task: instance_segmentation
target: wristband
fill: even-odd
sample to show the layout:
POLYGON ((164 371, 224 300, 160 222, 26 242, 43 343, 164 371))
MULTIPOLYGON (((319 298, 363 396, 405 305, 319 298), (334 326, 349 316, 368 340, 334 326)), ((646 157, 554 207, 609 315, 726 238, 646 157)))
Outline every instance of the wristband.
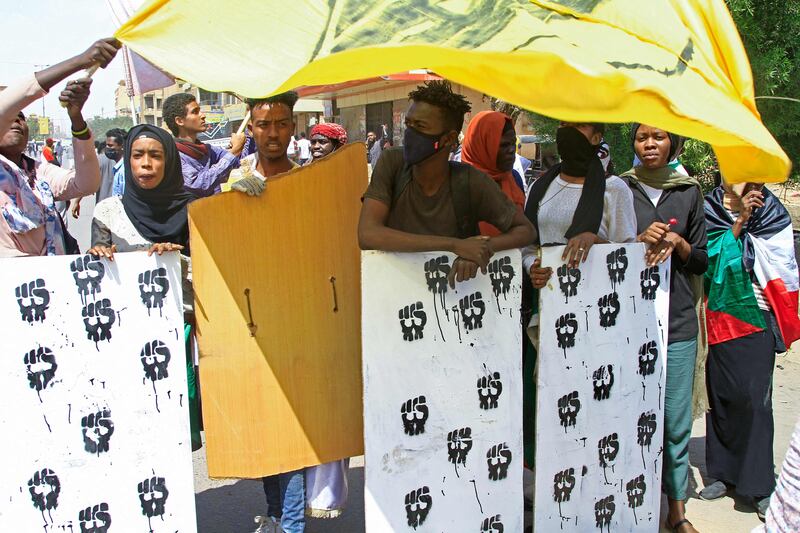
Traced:
POLYGON ((88 125, 82 130, 78 131, 71 130, 73 131, 71 132, 74 137, 80 137, 85 135, 90 132, 88 125))

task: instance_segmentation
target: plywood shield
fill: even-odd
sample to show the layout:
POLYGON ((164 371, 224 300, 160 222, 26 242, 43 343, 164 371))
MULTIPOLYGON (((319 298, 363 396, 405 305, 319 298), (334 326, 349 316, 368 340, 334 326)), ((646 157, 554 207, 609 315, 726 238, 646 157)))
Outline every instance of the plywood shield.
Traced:
POLYGON ((321 162, 269 179, 265 192, 259 198, 233 192, 194 202, 190 208, 191 237, 203 407, 209 475, 213 477, 257 477, 293 470, 363 453, 363 437, 360 329, 360 254, 356 238, 361 196, 368 181, 363 144, 345 146, 321 162))

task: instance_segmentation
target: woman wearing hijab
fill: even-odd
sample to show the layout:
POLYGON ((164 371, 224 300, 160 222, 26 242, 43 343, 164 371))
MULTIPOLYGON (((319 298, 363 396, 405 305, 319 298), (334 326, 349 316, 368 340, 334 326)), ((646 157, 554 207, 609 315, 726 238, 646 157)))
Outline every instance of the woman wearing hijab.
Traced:
POLYGON ((785 352, 800 335, 797 293, 799 282, 795 258, 791 217, 778 198, 760 183, 723 184, 706 195, 705 213, 709 239, 709 267, 705 277, 709 351, 707 363, 707 383, 710 408, 707 414, 706 458, 708 475, 713 481, 700 492, 701 499, 712 500, 723 496, 732 488, 750 501, 763 521, 775 485, 773 455, 774 424, 772 406, 772 381, 776 352, 785 352))
POLYGON ((647 244, 646 258, 650 266, 665 262, 671 256, 669 327, 667 354, 667 372, 664 411, 664 481, 669 507, 666 526, 673 531, 696 532, 685 516, 688 481, 688 449, 692 423, 692 399, 696 360, 705 353, 704 343, 699 341, 701 315, 702 277, 708 265, 703 199, 699 182, 669 165, 678 152, 681 140, 678 136, 651 126, 634 124, 632 130, 633 147, 640 164, 622 175, 632 191, 639 235, 638 240, 647 244))
POLYGON ((341 125, 334 123, 321 123, 314 126, 310 133, 310 137, 312 161, 316 161, 330 154, 347 143, 348 137, 346 130, 341 125))
MULTIPOLYGON (((523 266, 529 274, 533 289, 539 290, 545 286, 552 275, 552 268, 541 268, 540 252, 541 246, 566 245, 562 259, 575 266, 587 258, 590 247, 597 243, 612 242, 622 243, 635 241, 636 235, 636 223, 631 193, 627 185, 615 176, 607 177, 597 152, 604 132, 604 124, 590 123, 579 124, 562 123, 557 131, 556 142, 561 161, 553 166, 531 185, 524 213, 537 229, 538 241, 522 250, 523 266)), ((535 386, 533 381, 536 356, 537 333, 533 331, 523 338, 530 338, 532 342, 525 341, 523 401, 525 454, 526 464, 533 467, 535 427, 535 386)), ((538 324, 537 297, 526 282, 524 289, 523 304, 524 324, 535 328, 538 324)))
MULTIPOLYGON (((469 123, 464 139, 461 151, 461 161, 475 167, 494 180, 503 192, 519 209, 523 211, 525 200, 525 194, 516 182, 512 172, 516 157, 516 135, 511 118, 503 113, 495 111, 481 111, 469 123)), ((496 236, 500 234, 499 230, 487 222, 479 222, 480 235, 491 236, 496 236)))
MULTIPOLYGON (((348 495, 348 485, 347 474, 349 466, 349 459, 343 459, 311 467, 305 469, 306 514, 315 518, 335 518, 341 515, 345 506, 348 495)), ((314 126, 309 135, 311 146, 312 163, 316 162, 332 153, 346 144, 348 138, 346 130, 340 125, 335 123, 322 123, 314 126)))
POLYGON ((87 253, 113 261, 113 254, 117 252, 145 251, 149 254, 181 250, 185 327, 185 336, 187 340, 187 363, 189 374, 190 417, 193 449, 198 449, 201 444, 199 432, 199 412, 189 343, 191 324, 193 320, 193 292, 191 284, 191 263, 189 257, 188 205, 196 197, 185 191, 178 153, 173 139, 165 130, 145 124, 134 127, 128 134, 124 149, 125 187, 123 195, 109 197, 96 205, 92 224, 92 247, 87 253))

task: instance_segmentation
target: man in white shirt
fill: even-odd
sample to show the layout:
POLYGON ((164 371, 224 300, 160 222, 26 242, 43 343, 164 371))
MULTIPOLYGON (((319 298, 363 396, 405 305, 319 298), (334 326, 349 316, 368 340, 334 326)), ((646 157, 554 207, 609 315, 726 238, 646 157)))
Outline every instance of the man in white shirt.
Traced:
POLYGON ((311 161, 311 145, 310 141, 306 137, 305 132, 300 132, 300 138, 297 142, 298 159, 299 165, 305 165, 311 161))

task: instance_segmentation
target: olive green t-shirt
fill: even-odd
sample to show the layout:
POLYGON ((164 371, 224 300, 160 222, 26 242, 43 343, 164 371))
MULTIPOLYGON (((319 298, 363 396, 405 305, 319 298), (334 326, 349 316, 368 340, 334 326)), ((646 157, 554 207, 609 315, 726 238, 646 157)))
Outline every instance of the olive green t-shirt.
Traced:
MULTIPOLYGON (((402 148, 391 148, 384 150, 373 171, 372 179, 363 197, 379 201, 390 207, 387 227, 408 233, 449 237, 459 237, 459 228, 451 193, 450 180, 445 180, 439 190, 431 196, 426 196, 416 181, 411 179, 394 203, 393 183, 399 179, 404 167, 402 148)), ((491 223, 502 232, 506 232, 510 227, 517 208, 493 180, 475 168, 467 165, 470 200, 470 206, 474 220, 491 223)))

